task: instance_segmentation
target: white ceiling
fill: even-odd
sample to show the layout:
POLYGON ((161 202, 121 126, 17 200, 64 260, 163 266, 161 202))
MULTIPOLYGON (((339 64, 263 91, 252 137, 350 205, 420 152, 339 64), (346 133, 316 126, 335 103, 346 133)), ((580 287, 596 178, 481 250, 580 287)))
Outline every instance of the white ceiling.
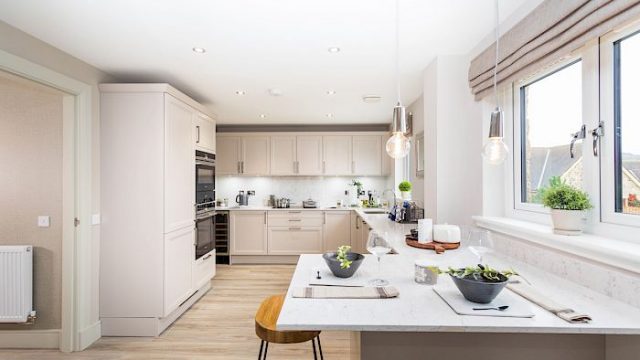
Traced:
MULTIPOLYGON (((391 0, 171 0, 0 0, 0 19, 125 81, 168 82, 213 109, 222 124, 348 124, 389 122, 395 100, 394 21, 395 2, 391 0), (378 94, 384 99, 376 104, 365 104, 361 99, 364 94, 378 94), (271 88, 281 89, 283 95, 275 98, 266 92, 271 88), (205 47, 206 54, 194 54, 192 47, 205 47), (326 50, 334 45, 342 50, 334 55, 326 50), (246 96, 236 96, 235 90, 246 90, 246 96), (334 96, 326 96, 328 90, 337 91, 334 96)), ((402 101, 408 104, 417 98, 422 90, 422 70, 438 54, 466 54, 493 29, 494 0, 400 0, 400 61, 402 101)), ((528 0, 501 0, 501 19, 505 19, 528 0)))

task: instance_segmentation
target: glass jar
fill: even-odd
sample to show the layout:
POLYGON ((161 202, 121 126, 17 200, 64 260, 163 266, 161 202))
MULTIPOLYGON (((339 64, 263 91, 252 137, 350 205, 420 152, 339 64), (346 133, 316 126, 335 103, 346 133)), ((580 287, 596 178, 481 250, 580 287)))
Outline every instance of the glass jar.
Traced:
POLYGON ((430 285, 435 285, 438 279, 439 273, 438 267, 432 264, 425 260, 415 260, 415 279, 416 283, 430 285))

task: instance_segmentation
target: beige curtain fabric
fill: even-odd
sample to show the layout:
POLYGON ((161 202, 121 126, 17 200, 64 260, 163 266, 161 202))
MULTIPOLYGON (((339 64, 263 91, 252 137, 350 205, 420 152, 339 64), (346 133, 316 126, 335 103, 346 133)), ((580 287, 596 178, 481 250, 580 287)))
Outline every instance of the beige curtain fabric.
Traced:
MULTIPOLYGON (((622 24, 640 17, 640 0, 546 0, 500 38, 500 49, 498 71, 498 83, 518 80, 558 61, 590 40, 601 36, 622 24)), ((473 93, 478 101, 492 92, 493 81, 493 72, 495 61, 495 42, 472 61, 469 70, 469 83, 473 93)))

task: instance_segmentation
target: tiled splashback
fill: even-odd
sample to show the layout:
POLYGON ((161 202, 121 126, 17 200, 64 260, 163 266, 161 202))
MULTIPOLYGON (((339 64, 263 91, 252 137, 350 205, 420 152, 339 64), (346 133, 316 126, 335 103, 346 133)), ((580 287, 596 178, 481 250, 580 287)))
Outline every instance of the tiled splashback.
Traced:
MULTIPOLYGON (((239 190, 254 190, 257 194, 249 199, 249 206, 263 206, 271 193, 279 198, 281 197, 290 198, 294 206, 301 206, 303 200, 310 198, 318 202, 320 206, 334 206, 337 200, 345 200, 344 191, 350 188, 349 184, 354 179, 350 177, 252 177, 218 176, 216 182, 216 198, 228 198, 230 207, 235 205, 235 198, 239 190)), ((364 191, 375 190, 381 195, 384 190, 393 188, 391 177, 356 177, 362 182, 364 191)))

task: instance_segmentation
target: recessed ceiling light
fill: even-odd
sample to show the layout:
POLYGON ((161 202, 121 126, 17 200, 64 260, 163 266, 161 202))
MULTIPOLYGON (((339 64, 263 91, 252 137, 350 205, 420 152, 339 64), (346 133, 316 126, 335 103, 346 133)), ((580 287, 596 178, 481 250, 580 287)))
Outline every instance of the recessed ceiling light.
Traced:
POLYGON ((206 52, 206 49, 199 47, 196 47, 192 48, 192 51, 197 53, 202 54, 206 52))
POLYGON ((266 114, 260 114, 259 117, 263 119, 266 118, 266 114))
POLYGON ((381 101, 381 96, 375 95, 364 95, 362 98, 363 102, 368 103, 377 103, 381 101))
POLYGON ((332 118, 333 116, 333 114, 331 113, 327 113, 326 116, 328 118, 332 118))
POLYGON ((239 90, 235 91, 235 93, 236 95, 240 95, 241 96, 246 94, 247 93, 243 90, 239 90))
POLYGON ((337 94, 335 93, 337 92, 333 90, 329 90, 325 92, 327 93, 326 94, 330 96, 333 95, 337 94))
POLYGON ((333 53, 337 53, 341 51, 342 50, 338 47, 329 47, 328 50, 328 52, 333 53))

